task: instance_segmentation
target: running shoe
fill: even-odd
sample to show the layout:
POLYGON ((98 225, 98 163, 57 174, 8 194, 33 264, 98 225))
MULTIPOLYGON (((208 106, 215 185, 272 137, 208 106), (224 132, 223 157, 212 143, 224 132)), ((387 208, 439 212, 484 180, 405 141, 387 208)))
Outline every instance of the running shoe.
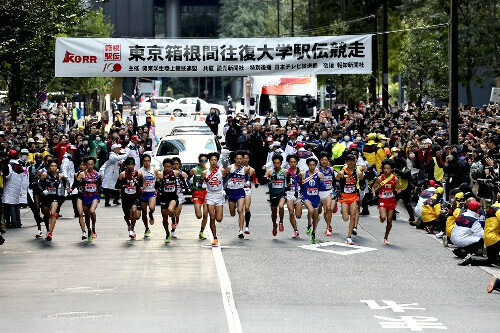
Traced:
POLYGON ((331 234, 333 231, 333 230, 331 226, 327 229, 330 231, 331 234))
POLYGON ((437 233, 435 237, 439 239, 442 239, 445 234, 446 233, 442 231, 438 233, 438 235, 437 233))
POLYGON ((35 236, 37 238, 43 238, 43 232, 40 230, 38 230, 35 236))
POLYGON ((275 225, 273 225, 272 235, 275 236, 277 236, 277 226, 275 225))
POLYGON ((240 230, 240 232, 238 234, 238 238, 243 239, 244 238, 244 234, 242 230, 240 230))
POLYGON ((498 283, 498 278, 495 276, 492 281, 488 284, 487 291, 489 293, 491 293, 494 289, 496 283, 498 283))
POLYGON ((357 235, 357 228, 355 227, 353 227, 352 235, 353 233, 353 235, 357 235))
POLYGON ((177 236, 174 230, 172 230, 171 235, 171 236, 173 239, 177 239, 177 236))
POLYGON ((433 228, 428 226, 427 226, 423 228, 425 229, 424 230, 429 234, 433 234, 434 232, 433 233, 433 228))
POLYGON ((245 227, 244 232, 246 234, 250 234, 249 227, 245 227))
POLYGON ((472 255, 470 254, 461 262, 457 264, 460 266, 467 266, 472 263, 473 259, 472 255))
POLYGON ((92 242, 94 237, 93 236, 93 232, 90 232, 88 236, 88 242, 92 242))
POLYGON ((284 226, 282 222, 280 222, 279 225, 279 231, 282 232, 284 231, 284 226))
POLYGON ((145 231, 144 236, 145 237, 149 237, 151 235, 151 231, 149 228, 145 231))
POLYGON ((311 235, 311 239, 310 240, 312 244, 316 244, 316 239, 315 234, 312 233, 311 235))
POLYGON ((311 226, 309 224, 306 229, 306 235, 311 236, 312 230, 311 226))
POLYGON ((299 238, 299 234, 298 230, 295 230, 293 236, 291 237, 295 238, 299 238))
POLYGON ((129 236, 131 239, 135 239, 136 236, 134 231, 133 230, 129 230, 129 236))
POLYGON ((349 237, 347 237, 345 243, 349 245, 353 245, 353 242, 351 238, 349 237))
POLYGON ((96 229, 92 230, 92 234, 93 238, 97 238, 98 236, 98 235, 95 230, 96 229))
POLYGON ((165 243, 167 244, 170 243, 171 237, 172 236, 171 233, 168 233, 168 234, 165 239, 165 243))
POLYGON ((82 231, 82 235, 81 238, 82 240, 86 240, 87 238, 87 233, 84 231, 82 231))
POLYGON ((212 242, 212 244, 211 242, 212 247, 218 247, 218 240, 216 237, 212 242))
POLYGON ((390 244, 388 240, 389 239, 384 238, 384 244, 386 245, 390 245, 390 244))
POLYGON ((52 234, 50 231, 47 235, 46 239, 47 241, 51 241, 53 237, 52 238, 52 234))
POLYGON ((199 239, 202 240, 206 240, 207 239, 203 232, 200 232, 199 235, 199 239))
POLYGON ((332 235, 330 231, 328 230, 330 229, 326 229, 325 234, 326 236, 330 237, 332 235))

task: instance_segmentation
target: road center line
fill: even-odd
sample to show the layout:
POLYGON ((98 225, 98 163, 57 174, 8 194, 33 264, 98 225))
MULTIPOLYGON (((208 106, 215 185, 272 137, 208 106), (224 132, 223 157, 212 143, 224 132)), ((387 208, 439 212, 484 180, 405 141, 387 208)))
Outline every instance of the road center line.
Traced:
MULTIPOLYGON (((218 275, 219 277, 222 298, 228 324, 229 332, 232 333, 241 333, 242 331, 241 323, 240 321, 238 312, 235 305, 231 284, 229 277, 221 251, 221 244, 219 240, 219 247, 212 247, 212 251, 214 258, 218 275)), ((209 225, 207 229, 209 233, 211 242, 213 241, 213 237, 209 225)))

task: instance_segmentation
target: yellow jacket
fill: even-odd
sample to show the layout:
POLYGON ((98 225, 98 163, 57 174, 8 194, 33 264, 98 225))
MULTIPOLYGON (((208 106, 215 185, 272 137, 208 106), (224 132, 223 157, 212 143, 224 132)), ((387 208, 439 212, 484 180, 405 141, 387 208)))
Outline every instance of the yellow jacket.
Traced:
POLYGON ((376 153, 376 167, 378 174, 381 174, 382 168, 382 161, 386 159, 387 157, 386 153, 384 149, 384 145, 383 144, 379 144, 376 153))
POLYGON ((375 141, 373 140, 369 140, 367 144, 364 146, 363 153, 364 158, 369 164, 371 166, 376 164, 376 156, 377 146, 375 141))
POLYGON ((431 199, 426 200, 422 206, 422 215, 421 213, 422 222, 427 223, 438 219, 441 211, 441 199, 438 199, 436 195, 435 195, 430 198, 431 199))
POLYGON ((484 231, 484 242, 486 246, 490 246, 495 244, 500 241, 500 202, 497 202, 487 210, 484 231))
POLYGON ((448 238, 451 238, 451 234, 453 229, 455 225, 455 222, 457 218, 460 213, 461 209, 460 208, 456 208, 453 212, 453 213, 448 215, 446 222, 446 234, 448 238))

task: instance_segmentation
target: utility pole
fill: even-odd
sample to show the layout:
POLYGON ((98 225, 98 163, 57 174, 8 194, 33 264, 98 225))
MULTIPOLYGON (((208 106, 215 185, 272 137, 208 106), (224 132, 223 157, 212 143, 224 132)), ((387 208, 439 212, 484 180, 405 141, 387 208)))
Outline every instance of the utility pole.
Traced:
POLYGON ((388 101, 389 97, 388 90, 388 32, 387 34, 388 26, 388 0, 383 0, 383 28, 382 26, 383 34, 383 44, 382 67, 382 95, 383 107, 388 111, 388 101))
POLYGON ((449 132, 449 138, 450 144, 458 144, 458 0, 450 0, 450 16, 451 24, 449 30, 449 124, 448 128, 449 132))
POLYGON ((291 36, 294 37, 294 0, 291 0, 291 36))
POLYGON ((280 5, 279 1, 281 0, 276 0, 277 2, 277 37, 281 36, 280 35, 280 5))
POLYGON ((310 36, 312 35, 311 30, 311 1, 313 0, 308 0, 308 35, 310 36))
POLYGON ((341 0, 341 20, 344 21, 345 21, 345 14, 346 0, 341 0))

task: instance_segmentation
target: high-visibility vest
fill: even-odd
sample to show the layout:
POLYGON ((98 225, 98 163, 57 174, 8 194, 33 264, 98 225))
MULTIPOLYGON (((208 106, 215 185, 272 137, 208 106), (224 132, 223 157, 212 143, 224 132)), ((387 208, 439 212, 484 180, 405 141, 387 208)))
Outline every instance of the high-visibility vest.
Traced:
POLYGON ((444 175, 444 171, 443 168, 439 167, 438 163, 437 162, 436 157, 433 157, 434 165, 434 179, 439 182, 443 179, 444 175))
POLYGON ((491 206, 486 212, 486 217, 484 231, 484 242, 486 246, 490 246, 495 244, 500 241, 500 202, 497 202, 491 206))
MULTIPOLYGON (((408 179, 404 179, 401 177, 398 178, 399 182, 400 190, 402 191, 407 189, 408 187, 408 183, 409 183, 408 179)), ((405 171, 407 168, 408 167, 404 167, 402 171, 405 172, 405 171)))

